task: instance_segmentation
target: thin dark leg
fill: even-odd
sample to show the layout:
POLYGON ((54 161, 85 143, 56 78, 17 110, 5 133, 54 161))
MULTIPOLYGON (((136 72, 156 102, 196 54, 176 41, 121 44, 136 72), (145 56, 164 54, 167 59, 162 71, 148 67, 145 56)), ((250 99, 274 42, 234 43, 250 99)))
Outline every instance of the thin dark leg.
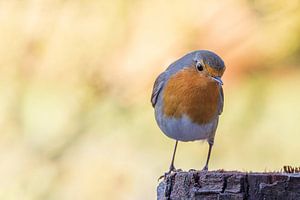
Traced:
POLYGON ((172 172, 176 170, 174 166, 174 161, 177 147, 178 141, 177 139, 176 141, 173 153, 171 164, 168 172, 158 178, 158 180, 159 180, 164 177, 165 179, 166 177, 166 176, 170 174, 172 172))
POLYGON ((178 142, 178 140, 176 140, 176 141, 173 153, 171 164, 169 169, 169 173, 175 170, 174 163, 175 156, 178 142))
POLYGON ((207 157, 206 163, 203 169, 203 170, 207 171, 208 169, 208 165, 210 157, 213 144, 209 144, 208 156, 207 157))

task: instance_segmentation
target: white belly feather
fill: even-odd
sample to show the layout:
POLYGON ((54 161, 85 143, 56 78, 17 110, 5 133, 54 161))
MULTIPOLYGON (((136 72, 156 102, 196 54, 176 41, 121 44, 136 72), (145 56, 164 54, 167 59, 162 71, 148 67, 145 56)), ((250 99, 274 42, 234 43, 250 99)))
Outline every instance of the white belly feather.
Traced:
POLYGON ((195 123, 191 121, 187 115, 183 115, 182 117, 176 118, 173 117, 171 118, 165 116, 164 117, 162 112, 161 105, 159 105, 155 107, 155 112, 156 120, 160 128, 164 133, 164 134, 173 139, 181 141, 189 141, 211 139, 213 140, 217 126, 218 122, 218 116, 215 117, 211 122, 204 124, 200 125, 195 123))

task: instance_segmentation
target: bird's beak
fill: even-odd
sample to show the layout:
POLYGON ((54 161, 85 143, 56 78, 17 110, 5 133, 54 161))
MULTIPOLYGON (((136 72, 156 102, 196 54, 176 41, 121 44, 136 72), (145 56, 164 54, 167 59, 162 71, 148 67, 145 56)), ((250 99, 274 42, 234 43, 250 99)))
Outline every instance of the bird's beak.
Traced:
POLYGON ((213 79, 221 85, 223 85, 223 81, 220 79, 222 78, 217 76, 215 77, 212 76, 212 80, 213 79))

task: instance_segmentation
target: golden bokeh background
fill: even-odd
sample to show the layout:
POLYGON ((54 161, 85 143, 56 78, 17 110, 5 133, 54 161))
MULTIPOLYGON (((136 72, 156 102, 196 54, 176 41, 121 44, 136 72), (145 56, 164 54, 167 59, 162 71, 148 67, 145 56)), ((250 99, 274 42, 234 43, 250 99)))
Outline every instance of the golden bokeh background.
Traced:
MULTIPOLYGON (((218 169, 251 171, 278 170, 285 164, 299 166, 300 114, 300 2, 296 0, 285 1, 255 0, 228 0, 220 1, 178 0, 154 1, 140 0, 85 0, 2 0, 0 4, 0 127, 0 199, 13 200, 94 200, 98 199, 125 200, 155 199, 155 189, 158 177, 168 169, 174 142, 162 134, 155 122, 150 100, 152 85, 157 75, 176 59, 189 52, 198 49, 209 49, 220 55, 225 61, 227 68, 224 78, 225 106, 219 125, 210 164, 210 170, 218 169)), ((186 170, 192 168, 201 169, 204 164, 208 146, 203 142, 179 143, 175 166, 186 170)))

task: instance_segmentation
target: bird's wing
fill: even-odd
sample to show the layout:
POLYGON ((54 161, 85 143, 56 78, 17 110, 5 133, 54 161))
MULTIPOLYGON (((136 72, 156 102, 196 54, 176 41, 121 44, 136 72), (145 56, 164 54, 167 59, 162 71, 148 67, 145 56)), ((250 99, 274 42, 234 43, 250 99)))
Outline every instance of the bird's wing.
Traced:
POLYGON ((219 93, 220 97, 219 106, 218 112, 220 116, 222 112, 223 112, 224 100, 224 95, 222 86, 218 87, 220 88, 219 93))
POLYGON ((157 101, 158 96, 165 82, 166 73, 164 72, 160 74, 155 81, 153 88, 152 94, 151 97, 151 102, 153 107, 154 107, 157 101))

